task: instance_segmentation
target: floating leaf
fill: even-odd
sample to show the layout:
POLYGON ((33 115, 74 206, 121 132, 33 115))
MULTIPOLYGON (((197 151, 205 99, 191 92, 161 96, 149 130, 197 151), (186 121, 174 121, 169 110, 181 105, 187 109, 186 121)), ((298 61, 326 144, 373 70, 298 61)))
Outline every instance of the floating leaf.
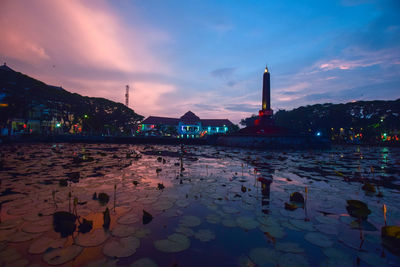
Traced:
POLYGON ((237 225, 236 221, 230 218, 223 218, 221 221, 222 225, 228 227, 237 227, 237 225))
POLYGON ((180 224, 181 224, 187 227, 193 227, 197 226, 201 224, 201 219, 195 216, 189 215, 187 216, 183 216, 181 220, 180 219, 180 224))
POLYGON ((325 234, 332 235, 336 235, 338 234, 338 230, 335 225, 323 224, 316 224, 318 225, 314 225, 314 227, 316 230, 325 234))
POLYGON ((22 221, 18 219, 11 219, 3 221, 0 224, 0 230, 2 230, 11 229, 16 227, 20 225, 22 221))
POLYGON ((78 245, 85 247, 92 247, 100 245, 106 241, 109 237, 109 236, 108 232, 107 232, 102 229, 95 229, 95 230, 89 233, 84 233, 86 234, 81 233, 76 237, 75 242, 78 245))
POLYGON ((190 246, 190 240, 184 235, 175 233, 167 237, 167 239, 160 240, 154 241, 154 244, 155 248, 161 251, 171 253, 175 252, 179 252, 188 249, 190 246))
POLYGON ((212 240, 215 239, 215 234, 209 230, 203 229, 198 230, 200 231, 195 232, 194 236, 195 238, 201 240, 199 241, 207 242, 212 240))
POLYGON ((299 229, 309 231, 313 231, 314 229, 313 225, 311 221, 307 221, 301 220, 290 219, 289 222, 294 226, 299 229))
POLYGON ((275 248, 279 251, 283 252, 296 253, 303 253, 304 251, 304 250, 298 243, 286 242, 278 242, 277 244, 276 242, 275 248))
POLYGON ((42 222, 44 221, 40 222, 35 222, 27 224, 26 224, 22 227, 22 231, 26 232, 27 233, 42 233, 51 230, 51 222, 46 221, 42 222))
POLYGON ((17 243, 22 242, 28 241, 36 238, 40 236, 42 234, 34 234, 22 232, 15 232, 17 233, 13 234, 10 236, 8 241, 11 242, 17 243))
POLYGON ((194 231, 190 228, 180 225, 179 227, 174 230, 178 233, 179 233, 183 234, 189 237, 194 235, 194 231))
POLYGON ((157 267, 158 265, 152 260, 148 258, 142 258, 132 263, 129 267, 157 267))
POLYGON ((119 258, 122 257, 127 257, 133 255, 136 251, 136 250, 140 245, 140 241, 137 237, 132 236, 118 239, 113 239, 109 241, 104 245, 102 250, 105 255, 111 257, 115 257, 119 258))
POLYGON ((347 204, 346 208, 350 216, 351 216, 362 219, 366 219, 371 212, 366 203, 363 202, 358 200, 347 200, 347 204))
POLYGON ((350 260, 351 258, 351 256, 350 255, 346 253, 341 250, 334 248, 325 248, 322 250, 324 254, 328 257, 332 259, 339 260, 350 260))
POLYGON ((136 232, 136 228, 132 226, 126 225, 121 225, 117 224, 112 230, 111 232, 113 236, 120 237, 126 237, 132 235, 136 232))
POLYGON ((239 217, 235 219, 238 226, 244 229, 249 230, 257 228, 259 225, 259 224, 254 218, 248 217, 239 217))
POLYGON ((222 208, 223 212, 230 214, 239 213, 239 210, 237 208, 228 206, 225 206, 222 208))
POLYGON ((28 252, 31 254, 41 254, 48 250, 50 248, 62 248, 66 242, 68 240, 65 238, 55 239, 47 237, 40 237, 40 238, 32 242, 29 247, 28 252))
POLYGON ((275 238, 283 238, 286 234, 283 228, 279 226, 274 225, 268 226, 264 225, 259 226, 259 228, 263 233, 267 233, 271 236, 275 238))
POLYGON ((68 262, 74 259, 75 258, 82 252, 83 248, 79 246, 75 245, 71 245, 71 246, 64 248, 62 248, 54 249, 48 252, 43 255, 43 260, 47 263, 51 265, 60 265, 68 262))
POLYGON ((280 253, 272 249, 268 248, 255 248, 251 250, 249 254, 249 258, 256 264, 261 267, 264 266, 274 266, 278 264, 279 256, 280 258, 280 253))
POLYGON ((284 253, 279 259, 279 266, 301 267, 308 267, 309 265, 309 264, 306 257, 304 255, 298 254, 288 253, 284 253))
POLYGON ((358 255, 359 258, 363 261, 371 266, 378 267, 385 266, 387 265, 386 260, 387 259, 383 258, 376 254, 364 252, 359 252, 358 255))
POLYGON ((221 222, 221 217, 215 214, 208 214, 206 218, 207 222, 214 224, 217 224, 221 222))
POLYGON ((140 228, 139 230, 138 228, 134 234, 135 237, 139 238, 143 238, 150 234, 151 232, 151 230, 146 228, 140 228))
POLYGON ((331 240, 326 236, 322 234, 315 232, 308 232, 304 237, 304 239, 313 244, 317 246, 325 248, 328 247, 332 246, 333 244, 332 240, 331 240))
POLYGON ((161 200, 159 201, 155 204, 153 205, 153 209, 160 211, 166 210, 172 208, 174 204, 173 202, 166 200, 161 200))
POLYGON ((118 219, 118 223, 123 224, 132 224, 138 222, 140 219, 139 215, 138 215, 134 213, 131 213, 127 214, 123 216, 118 219))

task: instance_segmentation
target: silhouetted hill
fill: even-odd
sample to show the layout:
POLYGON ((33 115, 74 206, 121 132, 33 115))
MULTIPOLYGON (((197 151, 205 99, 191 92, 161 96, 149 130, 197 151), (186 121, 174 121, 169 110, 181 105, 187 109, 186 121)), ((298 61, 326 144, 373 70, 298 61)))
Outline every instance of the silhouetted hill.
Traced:
POLYGON ((62 122, 61 127, 64 131, 70 131, 72 125, 80 125, 83 132, 100 133, 114 133, 128 131, 139 121, 143 119, 143 117, 124 105, 102 98, 88 97, 69 92, 60 87, 51 86, 14 70, 4 65, 0 67, 0 103, 3 103, 3 107, 0 107, 0 123, 4 124, 13 119, 48 121, 52 121, 62 122), (5 104, 9 104, 5 108, 5 104))
MULTIPOLYGON (((351 137, 351 141, 358 133, 362 135, 365 142, 374 142, 380 138, 383 133, 387 133, 387 135, 398 135, 400 128, 400 99, 392 101, 385 101, 381 100, 369 101, 360 101, 343 104, 333 104, 329 103, 304 106, 288 111, 284 110, 280 110, 274 114, 274 118, 277 125, 289 128, 302 133, 313 133, 320 132, 331 137, 333 139, 346 139, 351 137)), ((255 116, 241 120, 241 125, 251 124, 255 116)))

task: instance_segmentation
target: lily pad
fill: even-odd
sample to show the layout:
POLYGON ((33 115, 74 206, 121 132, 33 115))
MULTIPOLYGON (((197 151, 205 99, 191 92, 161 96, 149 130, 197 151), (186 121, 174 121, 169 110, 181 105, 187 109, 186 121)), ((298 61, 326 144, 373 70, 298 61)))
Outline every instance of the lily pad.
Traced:
POLYGON ((346 208, 350 216, 351 216, 362 219, 366 219, 371 212, 366 203, 363 202, 358 200, 347 200, 347 204, 346 208))
POLYGON ((313 227, 318 231, 325 234, 332 235, 337 235, 338 233, 338 231, 335 225, 323 224, 318 224, 313 227))
POLYGON ((315 232, 310 232, 306 234, 305 233, 304 239, 313 244, 320 247, 327 248, 325 247, 330 247, 333 245, 333 241, 331 240, 325 235, 315 232))
POLYGON ((207 242, 212 240, 215 239, 215 235, 212 231, 204 229, 200 229, 199 231, 195 232, 194 236, 195 238, 201 240, 199 241, 207 242))
POLYGON ((126 237, 132 235, 136 232, 136 228, 132 226, 124 225, 120 225, 118 224, 113 228, 111 232, 113 236, 120 237, 126 237))
POLYGON ((326 258, 321 262, 320 267, 338 267, 336 266, 345 267, 352 267, 354 266, 352 260, 350 259, 340 259, 326 258))
POLYGON ((163 201, 158 201, 157 203, 153 205, 153 209, 160 211, 166 210, 172 208, 174 204, 175 203, 165 200, 161 200, 163 201))
POLYGON ((214 224, 217 224, 221 222, 221 217, 215 214, 208 214, 206 218, 207 222, 214 224))
POLYGON ((20 225, 22 221, 18 219, 9 219, 11 220, 6 220, 1 222, 0 225, 0 230, 5 230, 14 228, 20 225))
POLYGON ((193 227, 197 226, 201 224, 201 219, 195 216, 190 215, 188 216, 183 216, 181 220, 180 219, 180 224, 181 224, 187 227, 193 227))
POLYGON ((48 252, 43 255, 43 260, 47 263, 51 265, 60 265, 68 262, 74 259, 75 258, 82 252, 83 248, 80 246, 75 245, 71 245, 71 246, 64 248, 60 248, 54 249, 48 252))
POLYGON ((309 231, 313 231, 314 229, 312 222, 308 221, 300 220, 290 219, 289 222, 294 226, 299 229, 309 231))
POLYGON ((123 216, 118 219, 118 223, 123 224, 132 224, 137 222, 141 220, 141 218, 138 214, 132 213, 130 213, 123 216))
POLYGON ((230 218, 223 218, 221 221, 222 225, 226 227, 237 227, 237 225, 236 221, 230 218))
POLYGON ((131 266, 128 267, 157 267, 158 265, 152 260, 148 258, 142 258, 136 261, 129 265, 131 266))
POLYGON ((17 243, 32 240, 40 236, 42 234, 34 234, 22 232, 16 232, 16 233, 10 236, 8 241, 11 242, 17 243))
POLYGON ((194 235, 194 231, 190 228, 180 225, 179 227, 174 230, 178 233, 179 233, 183 234, 189 237, 194 235))
POLYGON ((286 234, 283 228, 279 226, 274 225, 270 226, 261 225, 259 228, 263 233, 269 233, 267 234, 275 238, 283 238, 286 234))
POLYGON ((29 247, 28 252, 31 254, 41 254, 45 252, 50 248, 62 248, 66 242, 68 240, 65 238, 55 239, 47 237, 40 237, 40 238, 31 243, 29 247))
POLYGON ((304 251, 304 250, 298 243, 286 242, 280 242, 276 243, 275 247, 278 251, 292 253, 303 253, 304 251))
POLYGON ((254 218, 248 217, 239 217, 235 219, 238 226, 246 230, 249 230, 257 228, 259 226, 259 222, 257 222, 254 218))
POLYGON ((324 248, 322 251, 324 255, 325 255, 329 258, 337 260, 342 260, 340 259, 346 260, 350 260, 351 258, 351 256, 350 255, 346 253, 341 250, 334 248, 324 248))
POLYGON ((385 266, 387 265, 386 260, 387 259, 383 258, 376 254, 363 252, 359 252, 358 255, 359 258, 363 261, 371 266, 378 267, 385 266))
POLYGON ((80 233, 75 240, 75 243, 83 247, 92 247, 100 245, 106 241, 109 237, 109 233, 105 231, 103 230, 105 229, 95 229, 94 231, 87 233, 80 233))
POLYGON ((151 232, 151 230, 146 228, 140 228, 136 230, 134 234, 135 237, 139 238, 143 238, 150 234, 151 232))
POLYGON ((133 255, 136 251, 136 250, 140 245, 140 241, 137 237, 132 236, 118 239, 114 239, 109 241, 104 245, 102 250, 104 255, 111 257, 115 257, 119 258, 122 257, 127 257, 133 255))
POLYGON ((22 227, 22 231, 26 232, 27 233, 42 233, 51 230, 51 222, 34 222, 32 223, 26 224, 22 227))
POLYGON ((88 263, 87 267, 116 267, 117 265, 117 259, 112 259, 105 258, 98 260, 88 263))
POLYGON ((184 235, 175 233, 167 237, 167 239, 160 240, 154 241, 154 244, 155 248, 163 252, 171 253, 176 252, 180 252, 185 250, 189 248, 190 246, 190 240, 184 235))
POLYGON ((281 254, 272 249, 268 248, 264 248, 260 247, 262 248, 255 248, 251 250, 249 254, 249 258, 256 264, 261 267, 266 266, 276 266, 278 263, 280 255, 281 254))
POLYGON ((306 257, 304 255, 298 254, 288 253, 284 253, 279 259, 279 266, 283 266, 300 267, 308 267, 309 265, 309 264, 306 257))
POLYGON ((223 206, 225 207, 222 207, 223 212, 230 214, 238 213, 239 211, 237 208, 228 206, 223 206))

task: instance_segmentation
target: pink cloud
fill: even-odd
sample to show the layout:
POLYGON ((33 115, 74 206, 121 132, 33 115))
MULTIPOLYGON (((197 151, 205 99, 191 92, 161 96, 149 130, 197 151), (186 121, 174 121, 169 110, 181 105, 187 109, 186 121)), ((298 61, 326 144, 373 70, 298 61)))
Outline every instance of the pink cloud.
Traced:
POLYGON ((352 69, 372 66, 377 65, 385 65, 387 66, 397 64, 400 57, 398 51, 394 51, 391 49, 386 49, 375 51, 367 51, 354 48, 349 48, 343 52, 342 59, 334 59, 326 61, 320 62, 314 65, 314 69, 325 71, 333 70, 335 69, 348 70, 352 69))
MULTIPOLYGON (((11 67, 50 84, 59 85, 68 90, 84 95, 107 98, 119 102, 124 103, 124 89, 126 84, 130 84, 132 89, 130 102, 135 111, 144 115, 148 115, 160 112, 161 107, 157 105, 162 94, 174 91, 175 86, 164 81, 135 80, 131 79, 139 72, 143 76, 156 74, 167 76, 174 72, 163 56, 153 47, 170 42, 168 35, 156 29, 152 29, 140 22, 131 25, 104 0, 92 1, 79 1, 75 0, 61 1, 47 1, 43 0, 25 1, 3 0, 0 9, 0 34, 3 38, 0 43, 0 58, 4 58, 11 67)), ((132 5, 131 16, 135 16, 135 9, 132 5)))

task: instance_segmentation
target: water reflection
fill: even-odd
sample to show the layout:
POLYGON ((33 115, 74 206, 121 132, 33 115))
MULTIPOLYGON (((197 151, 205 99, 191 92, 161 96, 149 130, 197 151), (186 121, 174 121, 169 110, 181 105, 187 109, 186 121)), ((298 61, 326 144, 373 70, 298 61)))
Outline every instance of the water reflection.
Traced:
MULTIPOLYGON (((87 236, 74 230, 73 235, 83 242, 95 242, 95 247, 83 249, 69 237, 63 248, 79 254, 73 264, 85 266, 93 260, 114 261, 127 266, 140 258, 151 257, 160 267, 177 260, 180 266, 206 265, 219 266, 226 263, 217 259, 230 259, 230 266, 241 265, 241 259, 251 265, 287 266, 292 258, 313 266, 354 265, 358 256, 364 264, 371 260, 399 263, 398 258, 390 253, 381 258, 382 248, 380 230, 387 223, 382 212, 382 202, 388 206, 387 225, 400 225, 399 195, 400 150, 387 150, 349 147, 323 152, 271 152, 213 147, 200 147, 112 145, 69 145, 57 146, 57 154, 46 145, 3 146, 1 151, 1 183, 0 204, 2 208, 0 230, 0 262, 3 266, 3 255, 11 255, 14 249, 32 265, 42 261, 42 255, 32 258, 26 250, 38 241, 46 242, 60 236, 48 227, 55 212, 74 210, 74 214, 94 224, 87 236), (371 211, 367 220, 355 221, 346 209, 346 202, 349 198, 365 202, 371 211), (295 191, 305 195, 306 205, 295 210, 285 210, 284 205, 295 191), (367 179, 374 186, 379 185, 384 194, 378 197, 377 192, 364 194, 362 187, 367 179), (109 209, 108 229, 99 240, 93 233, 99 229, 103 231, 105 209, 109 209), (122 246, 134 243, 138 245, 125 247, 131 256, 118 259, 111 255, 117 255, 122 246), (100 193, 106 193, 109 199, 103 206, 96 198, 100 193), (385 171, 379 169, 379 164, 385 164, 385 171), (42 240, 35 235, 39 230, 42 240), (339 260, 336 255, 345 257, 339 260), (199 251, 208 252, 200 255, 199 251)), ((47 254, 45 245, 40 254, 47 254)))
POLYGON ((261 186, 261 192, 262 196, 261 199, 261 203, 262 213, 267 214, 269 213, 270 196, 271 186, 271 185, 273 181, 272 176, 268 178, 269 179, 263 177, 259 177, 258 180, 260 182, 261 186))

